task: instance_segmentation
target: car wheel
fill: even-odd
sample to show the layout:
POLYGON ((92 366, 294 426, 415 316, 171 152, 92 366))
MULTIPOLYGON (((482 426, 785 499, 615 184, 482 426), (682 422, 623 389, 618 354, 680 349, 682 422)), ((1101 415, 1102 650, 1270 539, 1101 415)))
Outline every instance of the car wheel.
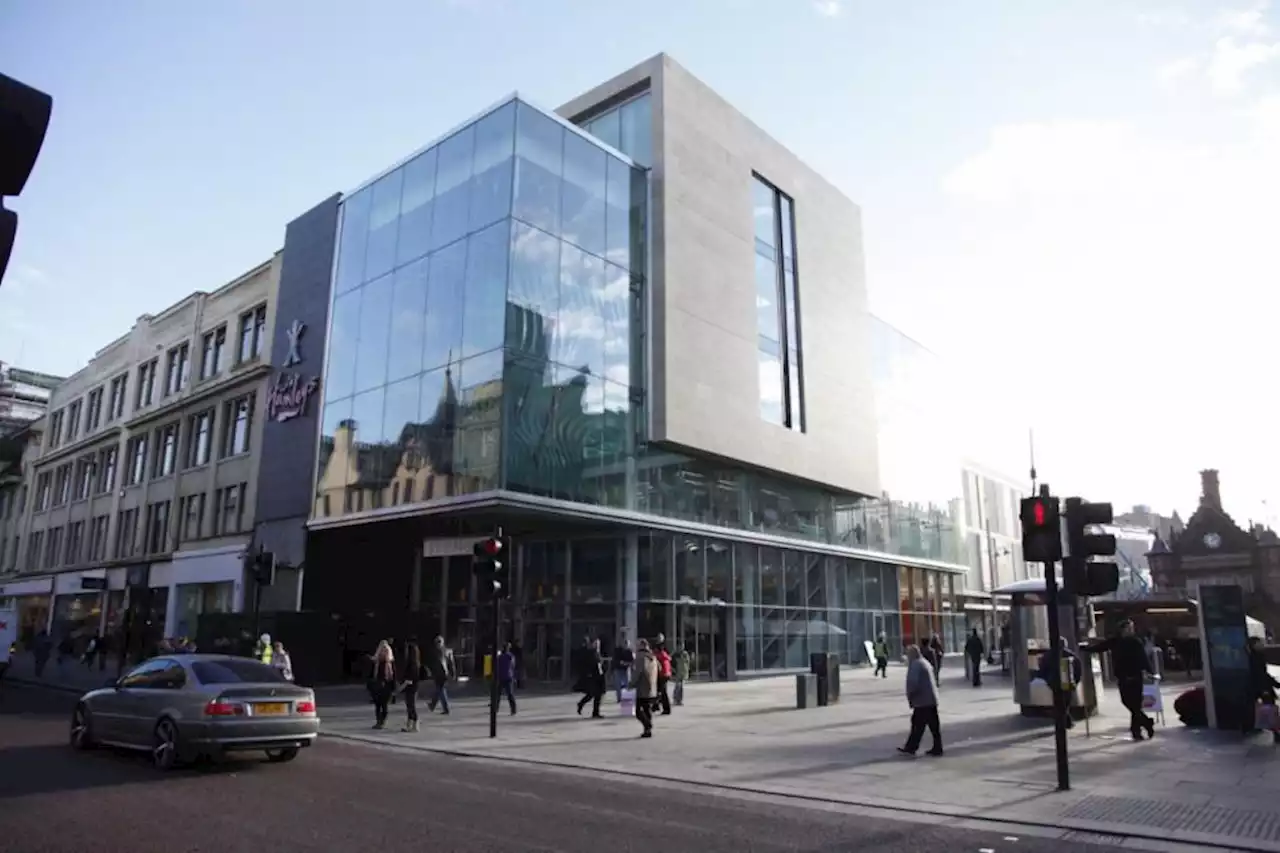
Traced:
POLYGON ((73 712, 70 729, 70 742, 72 747, 77 750, 90 750, 95 745, 92 735, 92 725, 89 712, 84 705, 78 705, 73 712))
POLYGON ((295 747, 286 747, 286 748, 266 750, 266 754, 269 761, 275 763, 285 763, 293 760, 299 755, 299 749, 295 747))
POLYGON ((156 769, 166 771, 174 767, 178 762, 179 744, 179 735, 175 724, 170 720, 166 718, 159 721, 155 729, 152 752, 152 762, 156 769))

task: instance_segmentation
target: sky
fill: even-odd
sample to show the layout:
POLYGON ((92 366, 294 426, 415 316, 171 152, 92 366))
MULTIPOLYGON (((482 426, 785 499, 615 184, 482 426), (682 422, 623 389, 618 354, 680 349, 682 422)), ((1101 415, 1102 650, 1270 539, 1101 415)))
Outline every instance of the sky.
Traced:
POLYGON ((1272 436, 1278 410, 1269 386, 1277 349, 1280 182, 1280 7, 1258 0, 656 0, 640 5, 589 0, 426 0, 356 4, 334 0, 230 0, 204 5, 150 0, 0 3, 0 70, 55 95, 54 117, 37 167, 22 196, 6 203, 22 217, 17 246, 0 293, 0 360, 61 375, 76 371, 145 313, 156 313, 197 289, 211 290, 271 257, 290 219, 332 193, 352 187, 514 90, 550 109, 653 54, 666 51, 861 205, 871 305, 875 312, 941 355, 956 372, 955 390, 978 415, 956 429, 983 434, 982 416, 1033 427, 1037 473, 1058 492, 1188 514, 1196 506, 1200 468, 1220 468, 1225 506, 1240 521, 1280 522, 1280 453, 1272 436))

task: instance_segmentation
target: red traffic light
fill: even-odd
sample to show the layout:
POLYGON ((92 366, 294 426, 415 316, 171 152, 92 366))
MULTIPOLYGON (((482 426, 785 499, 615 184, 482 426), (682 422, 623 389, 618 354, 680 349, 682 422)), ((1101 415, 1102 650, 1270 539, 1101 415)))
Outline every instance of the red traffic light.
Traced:
POLYGON ((474 554, 478 557, 496 557, 502 552, 502 541, 496 537, 478 541, 474 547, 474 554))
POLYGON ((1046 510, 1043 502, 1037 501, 1032 506, 1033 523, 1036 527, 1044 526, 1046 521, 1046 510))

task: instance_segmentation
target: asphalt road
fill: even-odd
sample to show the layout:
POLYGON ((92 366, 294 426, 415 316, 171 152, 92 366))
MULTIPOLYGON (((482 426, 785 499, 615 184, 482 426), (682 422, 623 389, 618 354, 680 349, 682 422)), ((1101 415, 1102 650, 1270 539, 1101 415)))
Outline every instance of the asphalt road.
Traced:
POLYGON ((141 757, 109 751, 74 754, 66 743, 72 696, 0 683, 0 853, 183 853, 187 851, 290 853, 297 851, 479 853, 631 853, 745 853, 757 851, 870 851, 892 853, 991 851, 1007 853, 1115 853, 1119 848, 894 821, 782 802, 740 798, 670 786, 415 753, 411 754, 325 739, 290 765, 270 765, 253 759, 159 774, 141 757))

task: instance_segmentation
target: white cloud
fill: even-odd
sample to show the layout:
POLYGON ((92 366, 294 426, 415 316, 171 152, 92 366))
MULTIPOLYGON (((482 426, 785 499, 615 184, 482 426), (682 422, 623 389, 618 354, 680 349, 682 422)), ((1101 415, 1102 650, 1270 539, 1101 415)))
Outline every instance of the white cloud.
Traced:
POLYGON ((1189 56, 1166 63, 1157 69, 1157 78, 1161 84, 1169 88, 1177 88, 1198 76, 1202 72, 1203 60, 1195 56, 1189 56))
POLYGON ((1222 12, 1214 19, 1213 24, 1219 31, 1230 32, 1257 37, 1267 35, 1270 31, 1270 27, 1265 17, 1271 6, 1270 0, 1259 0, 1249 7, 1222 12))
POLYGON ((843 9, 841 0, 813 0, 813 7, 819 14, 825 17, 837 17, 842 13, 843 9))
POLYGON ((1216 94, 1226 96, 1239 94, 1244 88, 1246 74, 1280 58, 1280 42, 1269 43, 1256 41, 1244 43, 1237 42, 1232 36, 1224 36, 1216 42, 1206 72, 1211 87, 1216 94))

